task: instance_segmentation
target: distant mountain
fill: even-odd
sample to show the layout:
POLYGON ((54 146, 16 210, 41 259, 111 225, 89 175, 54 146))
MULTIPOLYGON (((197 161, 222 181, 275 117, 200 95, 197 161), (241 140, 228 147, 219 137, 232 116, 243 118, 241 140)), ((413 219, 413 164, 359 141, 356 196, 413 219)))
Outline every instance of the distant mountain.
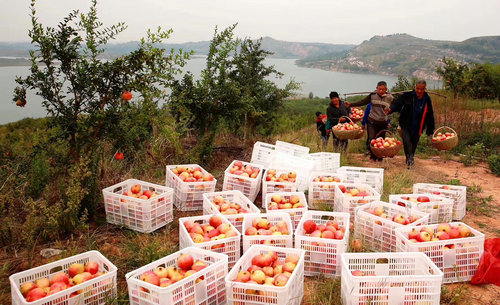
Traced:
POLYGON ((339 52, 321 56, 310 57, 296 61, 299 66, 303 66, 328 70, 340 71, 374 73, 410 76, 425 78, 437 78, 436 69, 443 57, 449 57, 465 63, 483 63, 487 61, 496 64, 500 63, 500 36, 476 37, 460 42, 429 40, 419 38, 406 34, 396 34, 385 36, 375 36, 369 40, 346 52, 339 52))

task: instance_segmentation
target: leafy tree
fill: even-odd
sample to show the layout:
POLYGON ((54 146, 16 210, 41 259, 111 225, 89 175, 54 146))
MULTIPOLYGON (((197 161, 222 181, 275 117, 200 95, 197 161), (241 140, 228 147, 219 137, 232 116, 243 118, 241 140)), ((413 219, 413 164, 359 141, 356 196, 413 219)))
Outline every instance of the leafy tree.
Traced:
POLYGON ((467 89, 466 78, 469 68, 467 64, 462 64, 450 58, 443 57, 442 61, 443 65, 437 67, 436 71, 443 79, 443 86, 444 88, 452 91, 455 97, 461 94, 465 94, 467 89))
POLYGON ((398 75, 398 79, 396 83, 391 89, 392 92, 403 91, 409 90, 413 90, 415 86, 417 79, 413 77, 410 81, 407 77, 400 75, 398 75))

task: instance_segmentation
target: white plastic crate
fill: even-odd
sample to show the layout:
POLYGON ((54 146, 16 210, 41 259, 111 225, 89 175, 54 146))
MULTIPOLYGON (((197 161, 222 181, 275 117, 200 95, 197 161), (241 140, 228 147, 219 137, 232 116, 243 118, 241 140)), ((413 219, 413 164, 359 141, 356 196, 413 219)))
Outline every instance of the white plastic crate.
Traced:
POLYGON ((295 156, 284 153, 283 152, 275 151, 272 155, 271 161, 268 168, 289 169, 295 171, 297 174, 297 187, 299 191, 303 191, 307 190, 308 186, 308 179, 310 175, 314 168, 314 161, 309 159, 308 156, 302 157, 295 156))
POLYGON ((131 305, 161 305, 165 304, 184 305, 213 304, 213 305, 226 304, 225 278, 228 271, 228 259, 227 255, 205 250, 195 247, 188 247, 137 269, 126 274, 129 297, 129 301, 131 305), (148 271, 152 271, 158 267, 162 267, 167 268, 173 266, 177 266, 177 260, 181 254, 189 254, 193 256, 194 261, 200 260, 206 263, 207 267, 167 287, 160 287, 140 280, 141 275, 148 271), (201 276, 202 280, 197 282, 201 276))
POLYGON ((349 213, 351 217, 351 221, 354 221, 355 209, 357 207, 373 201, 380 200, 380 194, 367 184, 359 183, 343 183, 335 184, 334 211, 343 212, 349 213), (349 193, 353 189, 362 190, 368 194, 367 196, 349 196, 348 193, 343 193, 340 188, 344 186, 349 193))
POLYGON ((303 146, 291 143, 281 141, 277 140, 275 144, 275 151, 285 153, 294 156, 303 158, 307 158, 309 154, 310 148, 308 147, 303 146))
POLYGON ((354 226, 354 236, 363 240, 363 244, 368 248, 375 251, 384 252, 391 252, 396 251, 396 246, 395 229, 400 227, 409 226, 392 221, 393 217, 397 214, 402 214, 407 218, 411 216, 419 218, 411 224, 412 225, 424 225, 428 224, 429 214, 424 212, 407 207, 403 207, 381 201, 375 201, 356 208, 356 212, 354 226), (378 206, 382 206, 388 218, 377 216, 369 212, 378 206))
POLYGON ((332 177, 337 178, 342 183, 344 179, 343 174, 338 173, 320 172, 313 172, 309 179, 309 192, 308 190, 309 206, 312 208, 317 208, 321 206, 330 206, 333 208, 334 204, 335 192, 335 184, 339 182, 315 181, 321 177, 332 177))
POLYGON ((191 182, 185 182, 172 172, 172 170, 179 166, 188 167, 188 168, 199 167, 204 175, 209 174, 208 172, 196 164, 186 164, 182 165, 166 165, 166 185, 174 189, 174 205, 181 211, 201 211, 203 208, 203 199, 202 194, 206 192, 214 192, 215 190, 217 180, 215 178, 211 181, 191 182))
POLYGON ((443 279, 443 274, 429 258, 422 253, 411 253, 344 253, 341 257, 342 264, 341 291, 342 303, 346 305, 371 304, 398 305, 405 304, 414 305, 423 304, 440 305, 441 286, 443 279), (365 276, 353 276, 352 271, 362 271, 365 276))
POLYGON ((437 195, 429 194, 395 194, 393 195, 389 195, 389 202, 401 206, 405 207, 407 206, 413 209, 416 209, 424 212, 429 213, 429 224, 432 224, 444 222, 450 222, 452 219, 453 207, 454 203, 453 200, 448 198, 437 195), (426 202, 418 202, 417 199, 422 196, 428 197, 430 201, 426 202), (402 199, 407 198, 409 199, 402 199))
POLYGON ((208 215, 219 214, 223 216, 231 222, 236 228, 242 234, 241 227, 242 229, 243 218, 245 214, 252 213, 260 214, 260 209, 253 204, 244 194, 237 190, 231 191, 226 191, 207 193, 203 193, 203 214, 208 215), (240 205, 243 208, 248 211, 248 213, 240 214, 224 214, 219 211, 216 206, 213 202, 215 197, 220 196, 232 203, 240 205))
POLYGON ((304 292, 304 250, 260 245, 254 245, 247 250, 234 267, 229 272, 226 278, 226 288, 228 305, 244 305, 261 305, 265 304, 286 305, 297 305, 301 304, 304 292), (288 255, 295 255, 299 256, 299 260, 286 285, 281 287, 269 285, 250 284, 239 282, 234 282, 239 272, 243 270, 247 270, 252 264, 252 260, 254 256, 270 252, 272 251, 276 252, 279 260, 283 262, 288 255), (256 293, 248 293, 253 289, 256 293))
POLYGON ((238 175, 229 173, 231 169, 238 160, 234 160, 227 168, 224 173, 223 191, 236 190, 240 191, 253 202, 256 198, 260 190, 261 182, 264 169, 262 165, 240 161, 238 162, 242 162, 243 166, 249 165, 260 170, 256 177, 253 178, 249 177, 245 177, 238 175))
POLYGON ((278 247, 293 248, 293 229, 290 216, 288 213, 280 212, 275 213, 259 214, 249 214, 245 215, 243 222, 242 232, 242 236, 243 254, 253 245, 270 245, 278 247), (283 221, 286 225, 288 229, 289 235, 245 235, 247 229, 252 226, 252 221, 256 218, 263 218, 268 220, 271 225, 277 225, 278 222, 283 221))
POLYGON ((147 233, 154 231, 164 226, 173 220, 173 188, 150 183, 134 179, 129 179, 109 187, 102 190, 105 205, 106 217, 107 222, 112 224, 125 226, 129 228, 140 232, 147 233), (137 184, 141 186, 141 191, 148 190, 156 195, 148 199, 141 199, 125 195, 123 195, 125 191, 129 191, 132 186, 137 184))
POLYGON ((227 237, 219 240, 207 241, 199 243, 195 243, 184 225, 185 221, 189 220, 200 223, 202 225, 209 224, 209 220, 212 215, 201 215, 203 216, 184 217, 179 219, 179 246, 181 250, 188 247, 195 247, 224 254, 228 256, 228 266, 231 268, 240 257, 241 234, 225 217, 221 217, 223 223, 229 224, 232 229, 235 230, 237 235, 232 237, 227 237))
POLYGON ((341 265, 340 262, 340 255, 348 250, 350 216, 348 213, 338 212, 313 211, 309 210, 303 216, 294 233, 295 244, 295 248, 301 249, 305 250, 305 259, 304 272, 306 276, 311 276, 322 275, 329 277, 340 276, 341 265), (304 222, 308 220, 312 220, 318 225, 325 225, 332 220, 338 223, 339 227, 346 228, 344 236, 341 240, 307 236, 303 228, 304 222))
POLYGON ((335 173, 340 167, 340 153, 320 152, 315 153, 310 153, 309 158, 314 161, 314 171, 325 172, 330 172, 335 173))
MULTIPOLYGON (((266 195, 267 193, 284 192, 293 192, 297 191, 298 182, 296 178, 295 182, 285 181, 281 182, 277 181, 266 181, 266 176, 270 170, 276 170, 276 177, 280 178, 280 175, 289 173, 293 170, 289 169, 282 169, 268 168, 264 173, 262 179, 262 205, 265 201, 266 195)), ((296 173, 298 178, 299 173, 296 173)))
POLYGON ((104 304, 108 304, 117 297, 117 283, 116 279, 117 273, 117 268, 105 257, 99 251, 90 251, 76 255, 11 275, 9 279, 11 286, 12 305, 28 304, 33 305, 62 305, 93 304, 97 305, 104 304), (51 279, 56 273, 63 272, 68 273, 68 268, 74 263, 79 263, 84 264, 90 261, 95 261, 99 263, 99 268, 98 272, 105 272, 104 274, 97 277, 48 296, 33 302, 27 302, 20 291, 20 286, 27 282, 34 282, 38 279, 45 278, 51 279))
POLYGON ((357 167, 341 166, 337 171, 338 173, 342 173, 345 175, 344 182, 355 183, 364 183, 369 185, 376 190, 379 194, 383 194, 384 169, 380 168, 371 168, 357 167))
POLYGON ((407 226, 396 229, 396 250, 399 252, 424 252, 436 265, 444 274, 444 283, 469 281, 476 272, 481 257, 484 251, 484 247, 485 235, 482 233, 461 222, 453 222, 449 224, 456 226, 461 224, 469 228, 471 232, 474 236, 444 240, 421 242, 409 242, 408 235, 414 227, 419 231, 424 227, 430 227, 436 234, 439 224, 435 224, 424 226, 407 226))
POLYGON ((308 204, 305 196, 303 192, 278 192, 276 193, 267 193, 266 198, 263 204, 266 211, 266 213, 272 213, 285 212, 289 214, 291 218, 292 227, 293 227, 292 231, 295 229, 303 215, 308 209, 308 204), (278 209, 269 209, 269 204, 271 200, 274 195, 278 195, 283 198, 284 198, 289 202, 290 196, 295 195, 299 197, 299 202, 305 206, 300 208, 278 209))
POLYGON ((265 167, 268 167, 270 163, 272 155, 276 148, 275 145, 263 142, 258 141, 254 144, 250 163, 259 164, 265 167))
POLYGON ((413 193, 430 193, 452 199, 454 200, 453 213, 452 219, 457 221, 461 220, 465 217, 466 211, 466 194, 467 190, 466 186, 448 185, 437 184, 423 183, 417 183, 413 185, 413 193))

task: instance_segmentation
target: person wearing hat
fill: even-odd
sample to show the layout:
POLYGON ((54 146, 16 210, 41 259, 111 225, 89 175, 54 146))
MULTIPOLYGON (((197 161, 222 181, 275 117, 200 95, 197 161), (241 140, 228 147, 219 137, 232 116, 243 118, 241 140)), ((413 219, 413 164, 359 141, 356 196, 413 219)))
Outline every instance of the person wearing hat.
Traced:
POLYGON ((327 143, 328 143, 329 135, 327 132, 326 127, 326 121, 327 117, 320 112, 316 112, 316 116, 317 130, 320 134, 323 145, 323 147, 326 147, 327 143))
MULTIPOLYGON (((331 130, 339 122, 343 123, 346 119, 340 117, 349 115, 349 110, 346 106, 344 102, 340 100, 337 92, 331 91, 329 96, 331 101, 327 109, 327 120, 326 129, 329 134, 331 130)), ((348 141, 346 140, 341 140, 336 137, 333 132, 332 135, 334 150, 339 148, 344 151, 348 150, 347 149, 348 141)))

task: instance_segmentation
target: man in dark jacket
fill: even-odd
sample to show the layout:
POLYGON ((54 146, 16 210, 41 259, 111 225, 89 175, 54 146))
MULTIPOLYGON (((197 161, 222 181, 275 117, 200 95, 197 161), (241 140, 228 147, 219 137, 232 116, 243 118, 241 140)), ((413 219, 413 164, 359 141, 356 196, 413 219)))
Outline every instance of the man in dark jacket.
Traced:
POLYGON ((400 124, 402 131, 403 144, 406 157, 406 164, 409 169, 414 165, 414 156, 421 135, 425 127, 427 136, 432 136, 435 127, 435 123, 432 104, 430 96, 426 92, 426 84, 425 80, 420 80, 416 82, 415 89, 411 92, 404 93, 401 97, 394 102, 387 111, 388 114, 394 112, 400 112, 399 124, 400 124))
MULTIPOLYGON (((326 127, 327 131, 331 131, 331 128, 340 122, 343 123, 346 119, 340 117, 349 115, 349 110, 344 103, 344 102, 339 99, 338 93, 333 91, 334 92, 330 92, 330 96, 331 102, 327 109, 327 122, 326 127)), ((332 133, 334 149, 339 148, 346 152, 347 149, 348 140, 340 140, 332 133)))

